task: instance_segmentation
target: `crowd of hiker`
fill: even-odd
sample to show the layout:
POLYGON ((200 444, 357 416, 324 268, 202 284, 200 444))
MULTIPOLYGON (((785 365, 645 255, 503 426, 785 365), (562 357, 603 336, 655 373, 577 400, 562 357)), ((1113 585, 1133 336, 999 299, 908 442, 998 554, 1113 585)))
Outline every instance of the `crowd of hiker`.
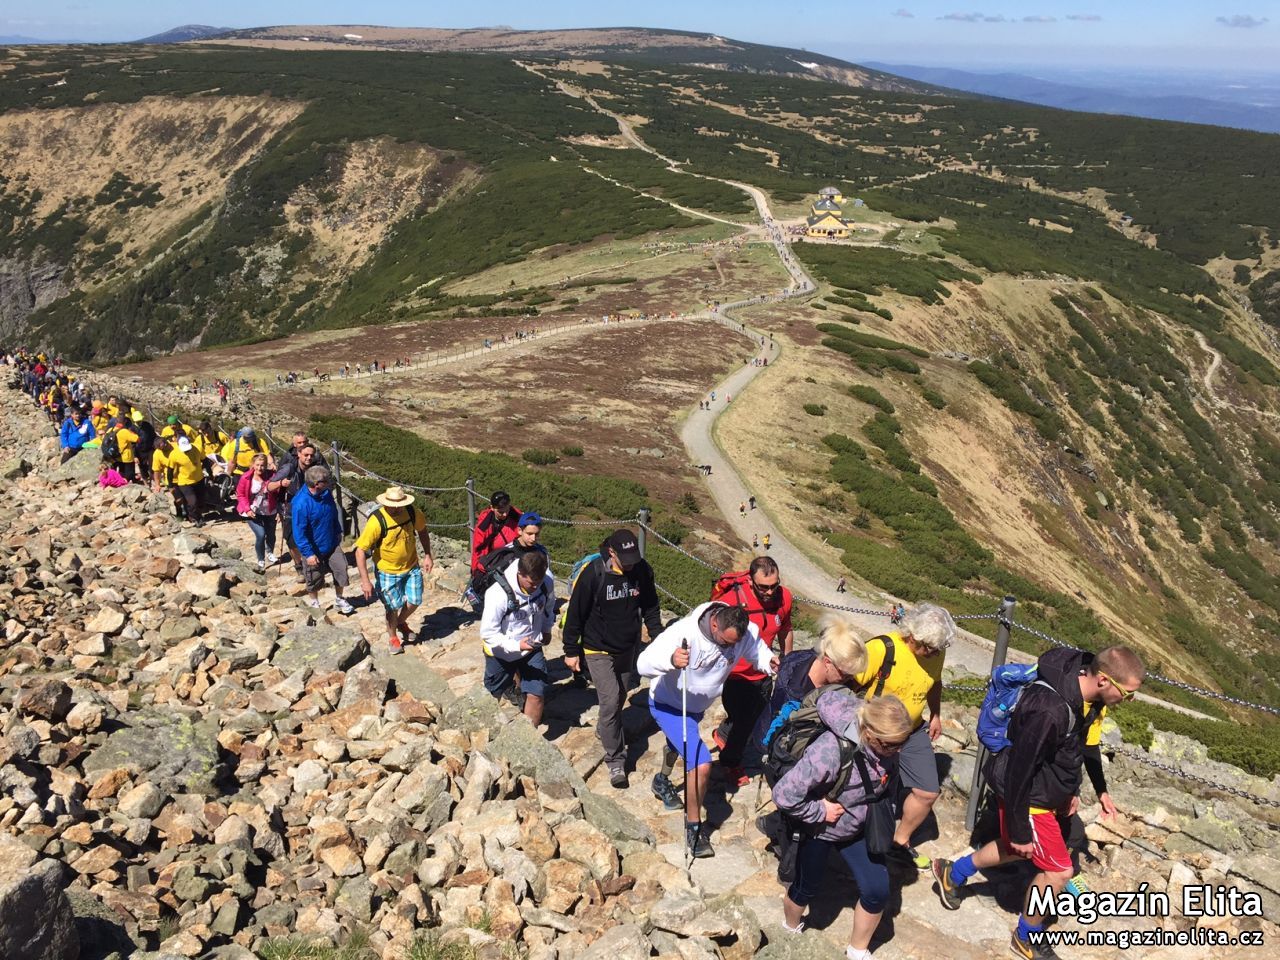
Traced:
MULTIPOLYGON (((478 617, 486 691, 513 700, 536 726, 553 687, 553 634, 560 624, 563 666, 580 688, 588 677, 599 704, 595 727, 611 787, 627 790, 633 769, 622 717, 629 692, 648 679, 647 711, 666 743, 648 788, 666 810, 683 812, 686 858, 714 857, 706 800, 715 783, 729 795, 762 776, 777 810, 762 822, 778 856, 784 927, 793 933, 804 929, 809 906, 825 888, 831 854, 838 854, 853 879, 854 918, 846 950, 848 960, 866 960, 894 888, 892 865, 929 876, 945 910, 962 910, 968 881, 978 872, 1029 860, 1036 870, 1010 943, 1013 954, 1031 960, 1056 957, 1043 932, 1049 918, 1032 908, 1031 889, 1078 895, 1088 889, 1077 867, 1083 840, 1079 793, 1086 772, 1106 818, 1115 815, 1098 744, 1107 709, 1134 697, 1146 674, 1141 658, 1125 645, 1100 650, 1051 649, 1033 665, 1005 665, 994 670, 977 722, 998 822, 990 841, 964 856, 929 857, 915 844, 941 792, 934 746, 943 732, 943 666, 958 629, 947 610, 933 603, 893 604, 887 631, 868 638, 850 620, 826 619, 814 647, 797 648, 792 596, 777 560, 765 554, 711 582, 706 600, 675 621, 664 623, 654 574, 632 529, 617 528, 574 564, 560 591, 540 535, 545 520, 535 511, 518 509, 507 491, 497 490, 473 526, 466 596, 478 617), (719 699, 725 718, 704 737, 701 722, 719 699)), ((63 463, 97 448, 103 487, 143 483, 172 493, 176 510, 197 527, 210 511, 211 487, 229 487, 235 510, 251 529, 259 569, 277 564, 280 533, 311 606, 332 578, 335 612, 350 615, 349 572, 331 472, 303 430, 279 456, 250 426, 229 434, 170 415, 159 427, 121 396, 99 397, 45 355, 5 354, 0 359, 57 430, 63 463)), ((372 504, 355 539, 354 556, 364 600, 382 602, 389 651, 397 655, 414 635, 408 619, 421 607, 434 560, 427 520, 409 492, 391 485, 372 504)))

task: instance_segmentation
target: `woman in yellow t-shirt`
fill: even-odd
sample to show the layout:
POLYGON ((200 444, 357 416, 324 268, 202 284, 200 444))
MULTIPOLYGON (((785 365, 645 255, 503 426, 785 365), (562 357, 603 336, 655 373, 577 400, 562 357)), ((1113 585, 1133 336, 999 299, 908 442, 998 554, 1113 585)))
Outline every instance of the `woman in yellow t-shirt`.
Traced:
POLYGON ((944 653, 957 634, 952 616, 943 607, 924 602, 906 613, 898 630, 867 641, 867 668, 855 678, 855 686, 865 688, 867 697, 896 695, 906 707, 914 730, 899 754, 899 768, 903 783, 912 789, 903 804, 902 818, 897 826, 891 852, 902 860, 909 860, 920 870, 929 869, 930 861, 911 845, 912 835, 925 819, 940 794, 940 785, 932 744, 942 733, 940 710, 944 653), (893 650, 892 663, 881 688, 880 680, 891 643, 893 650), (928 723, 924 722, 923 715, 926 705, 931 713, 928 723))

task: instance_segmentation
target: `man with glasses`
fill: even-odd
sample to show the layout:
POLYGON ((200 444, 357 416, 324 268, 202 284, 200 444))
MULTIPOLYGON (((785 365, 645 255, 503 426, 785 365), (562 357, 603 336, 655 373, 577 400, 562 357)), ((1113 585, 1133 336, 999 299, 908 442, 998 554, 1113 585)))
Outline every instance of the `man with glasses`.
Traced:
MULTIPOLYGON (((781 585, 779 567, 773 559, 763 555, 754 559, 745 573, 729 573, 715 582, 710 599, 740 607, 745 610, 763 642, 783 658, 791 653, 794 639, 791 619, 792 596, 789 590, 781 585)), ((712 736, 719 749, 719 761, 728 789, 735 790, 749 781, 743 765, 745 752, 758 722, 770 699, 769 677, 745 658, 735 664, 724 686, 722 697, 727 716, 712 736)))
MULTIPOLYGON (((1039 658, 1036 682, 1026 686, 1010 719, 1007 735, 1011 745, 990 758, 984 771, 998 801, 1000 836, 973 853, 953 861, 941 859, 932 862, 939 898, 945 909, 959 909, 963 884, 976 872, 1021 859, 1029 859, 1038 869, 1028 891, 1050 887, 1055 898, 1071 884, 1075 870, 1064 834, 1075 831, 1083 769, 1088 772, 1105 817, 1117 812, 1107 790, 1098 747, 1102 720, 1107 708, 1134 697, 1145 676, 1145 667, 1136 653, 1126 646, 1110 646, 1095 654, 1069 648, 1052 649, 1039 658)), ((1046 916, 1029 912, 1029 903, 1020 917, 1010 945, 1015 954, 1028 960, 1051 960, 1057 956, 1050 945, 1039 942, 1046 916)))
POLYGON ((915 849, 910 840, 927 816, 941 793, 933 744, 942 733, 941 712, 942 673, 946 649, 956 637, 956 627, 950 614, 942 607, 929 603, 922 603, 903 615, 899 629, 867 641, 867 667, 856 677, 855 688, 863 690, 867 698, 894 695, 906 706, 913 729, 901 751, 899 766, 902 783, 911 790, 903 803, 901 820, 897 824, 891 854, 923 870, 930 868, 930 860, 915 849), (931 713, 927 724, 923 717, 926 705, 931 713))

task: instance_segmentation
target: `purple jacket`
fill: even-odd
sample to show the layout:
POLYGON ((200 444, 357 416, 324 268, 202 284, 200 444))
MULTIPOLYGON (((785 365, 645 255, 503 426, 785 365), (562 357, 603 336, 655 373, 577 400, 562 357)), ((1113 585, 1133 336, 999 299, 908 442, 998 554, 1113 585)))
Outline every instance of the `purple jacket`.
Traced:
POLYGON ((840 764, 840 750, 837 733, 859 745, 860 740, 857 720, 864 702, 847 691, 837 690, 821 695, 817 704, 819 715, 828 728, 810 744, 799 761, 775 785, 772 791, 773 800, 780 810, 801 821, 816 826, 813 837, 834 842, 850 841, 859 837, 866 814, 866 804, 856 804, 869 793, 880 788, 883 778, 892 772, 892 761, 878 756, 869 749, 864 752, 868 774, 874 782, 866 786, 861 782, 857 766, 853 766, 848 784, 835 800, 846 807, 845 813, 833 824, 824 823, 824 810, 822 802, 836 782, 840 764))

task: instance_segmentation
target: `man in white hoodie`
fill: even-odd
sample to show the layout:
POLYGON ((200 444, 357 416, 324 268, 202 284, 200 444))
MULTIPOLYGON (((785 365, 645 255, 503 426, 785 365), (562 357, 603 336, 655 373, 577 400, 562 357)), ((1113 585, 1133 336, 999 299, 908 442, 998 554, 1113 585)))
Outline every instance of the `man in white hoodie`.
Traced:
POLYGON ((516 675, 520 677, 521 691, 525 694, 524 715, 536 726, 541 722, 547 677, 543 647, 550 640, 556 605, 553 576, 548 572, 547 554, 541 552, 525 553, 498 576, 485 593, 480 632, 486 661, 484 677, 485 689, 499 698, 513 685, 516 675))
MULTIPOLYGON (((701 810, 711 767, 710 749, 699 734, 698 724, 707 708, 720 696, 726 679, 740 658, 744 658, 759 670, 773 675, 779 662, 742 608, 714 601, 700 605, 664 631, 641 652, 637 662, 638 673, 650 679, 650 711, 668 740, 668 754, 679 754, 684 747, 686 842, 695 857, 714 857, 714 851, 703 829, 701 810)), ((655 777, 654 792, 671 807, 667 793, 675 794, 665 772, 655 777)))

